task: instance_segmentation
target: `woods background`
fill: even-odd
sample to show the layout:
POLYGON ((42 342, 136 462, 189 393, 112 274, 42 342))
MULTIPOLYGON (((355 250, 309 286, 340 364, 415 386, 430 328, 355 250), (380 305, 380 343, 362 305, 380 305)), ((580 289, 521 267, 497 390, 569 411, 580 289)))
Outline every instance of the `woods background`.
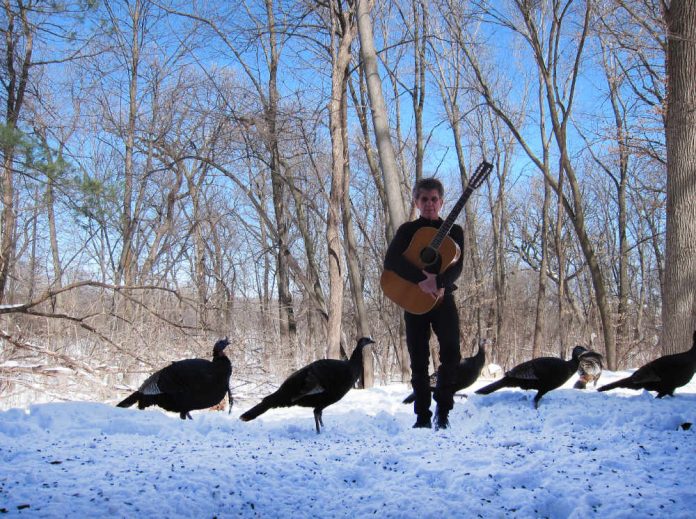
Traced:
POLYGON ((461 313, 463 355, 471 355, 478 338, 493 339, 491 360, 506 368, 537 355, 566 355, 578 343, 604 353, 610 369, 633 367, 658 355, 687 349, 695 321, 696 248, 696 114, 696 7, 689 1, 629 0, 391 0, 372 4, 364 0, 211 2, 76 0, 61 2, 6 0, 0 9, 2 202, 0 236, 0 394, 6 407, 31 399, 75 398, 112 399, 166 363, 186 357, 209 357, 215 338, 230 336, 234 386, 241 392, 278 379, 311 360, 351 353, 357 336, 371 335, 377 342, 366 366, 366 385, 410 379, 400 310, 384 298, 379 287, 382 259, 393 230, 414 213, 409 192, 418 177, 435 175, 446 184, 446 215, 482 158, 496 166, 486 184, 476 192, 458 220, 465 227, 465 268, 455 293, 461 313))

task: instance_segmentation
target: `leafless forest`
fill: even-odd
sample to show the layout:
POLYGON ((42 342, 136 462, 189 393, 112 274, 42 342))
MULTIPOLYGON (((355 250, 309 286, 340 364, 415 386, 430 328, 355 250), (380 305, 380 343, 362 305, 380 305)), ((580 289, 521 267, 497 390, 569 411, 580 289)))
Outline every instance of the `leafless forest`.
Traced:
POLYGON ((465 268, 456 293, 461 314, 463 355, 470 355, 479 337, 493 340, 492 360, 505 368, 537 355, 566 355, 576 343, 602 351, 610 369, 633 367, 664 352, 681 351, 689 344, 694 320, 696 217, 695 117, 696 7, 684 0, 324 0, 157 1, 145 0, 6 0, 0 9, 1 59, 0 368, 0 394, 4 407, 31 399, 116 399, 155 369, 184 357, 209 357, 216 338, 230 336, 234 386, 240 392, 275 382, 311 359, 349 355, 358 336, 370 335, 377 341, 365 371, 365 385, 410 379, 399 308, 384 298, 379 283, 384 252, 397 225, 414 216, 410 194, 415 179, 435 175, 447 186, 445 216, 461 193, 472 171, 485 158, 495 170, 456 220, 465 228, 465 268))

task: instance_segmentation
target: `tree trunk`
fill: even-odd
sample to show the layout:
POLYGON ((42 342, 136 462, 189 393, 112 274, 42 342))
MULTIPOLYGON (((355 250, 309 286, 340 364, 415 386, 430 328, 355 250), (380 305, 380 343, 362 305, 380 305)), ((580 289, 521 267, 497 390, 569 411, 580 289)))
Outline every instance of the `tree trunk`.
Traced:
POLYGON ((330 197, 327 218, 327 235, 330 293, 329 300, 328 341, 327 358, 340 358, 341 335, 343 308, 343 288, 344 256, 340 236, 339 227, 341 220, 341 207, 344 196, 345 176, 348 157, 348 148, 344 138, 343 125, 343 112, 346 101, 348 67, 351 60, 351 45, 356 33, 351 13, 344 11, 337 17, 338 10, 331 7, 332 31, 332 88, 329 106, 330 128, 332 147, 332 171, 330 197))
POLYGON ((161 216, 155 231, 155 235, 152 241, 147 257, 144 262, 140 272, 142 281, 145 282, 152 276, 155 263, 160 256, 167 248, 171 246, 171 240, 175 225, 176 209, 175 203, 183 182, 185 164, 177 163, 172 169, 175 176, 171 184, 162 187, 167 189, 167 193, 164 204, 161 210, 161 216))
POLYGON ((600 41, 602 52, 602 64, 609 90, 609 98, 611 105, 614 125, 613 132, 613 137, 615 141, 618 168, 613 163, 607 164, 595 157, 595 160, 606 172, 615 186, 618 211, 618 285, 617 289, 618 299, 616 323, 617 327, 617 349, 624 349, 629 339, 629 293, 630 289, 628 276, 629 258, 629 247, 627 235, 628 216, 627 211, 627 197, 630 149, 628 130, 625 123, 626 117, 625 109, 621 97, 622 76, 616 66, 616 59, 603 41, 600 41))
POLYGON ((141 25, 142 5, 140 0, 136 0, 129 11, 132 27, 128 68, 129 80, 127 125, 125 133, 124 187, 121 214, 121 230, 122 247, 115 278, 116 284, 133 285, 134 265, 133 241, 134 237, 133 200, 133 189, 135 172, 134 157, 136 122, 138 110, 138 83, 140 63, 141 25))
POLYGON ((537 296, 533 337, 532 346, 532 357, 535 358, 541 356, 546 318, 546 304, 549 264, 548 258, 549 254, 548 239, 549 217, 549 213, 551 197, 551 188, 545 177, 544 180, 544 198, 542 204, 542 215, 540 239, 541 243, 541 258, 539 270, 539 275, 537 287, 537 296))
MULTIPOLYGON (((53 274, 53 278, 52 287, 58 290, 62 289, 62 276, 63 270, 60 257, 55 211, 55 173, 50 172, 47 176, 45 190, 46 209, 53 274)), ((41 140, 49 158, 49 164, 54 165, 45 136, 41 135, 41 140)), ((60 301, 62 297, 59 293, 52 301, 54 311, 60 307, 60 301)), ((62 162, 62 147, 59 156, 59 161, 62 162)))
POLYGON ((188 187, 192 209, 191 219, 192 221, 191 237, 193 241, 193 260, 192 271, 194 275, 194 282, 197 298, 197 307, 198 327, 205 329, 208 325, 207 310, 208 292, 206 278, 206 260, 205 256, 206 248, 206 241, 204 237, 203 227, 204 223, 201 205, 203 201, 200 191, 200 185, 202 178, 196 179, 194 172, 186 170, 185 174, 187 179, 188 187))
POLYGON ((278 233, 276 256, 278 297, 279 301, 280 356, 284 361, 286 370, 291 371, 295 370, 294 359, 296 346, 297 326, 290 287, 290 278, 288 257, 290 222, 285 199, 285 185, 281 170, 281 157, 277 124, 279 99, 277 84, 277 76, 279 61, 279 43, 277 42, 275 20, 272 0, 266 0, 267 27, 268 39, 268 85, 267 99, 264 109, 264 117, 266 137, 265 142, 269 156, 273 203, 278 233))
MULTIPOLYGON (((533 51, 539 75, 542 80, 555 142, 560 156, 560 171, 567 179, 572 198, 572 203, 564 197, 563 193, 553 179, 549 179, 553 188, 562 199, 566 210, 571 219, 580 245, 589 268, 598 310, 601 319, 608 369, 616 370, 616 353, 615 332, 609 296, 592 240, 587 231, 583 206, 583 197, 571 159, 567 134, 567 126, 571 116, 582 54, 589 30, 593 2, 586 0, 583 7, 583 23, 581 31, 577 36, 578 43, 569 79, 564 75, 564 88, 557 84, 560 65, 557 60, 560 37, 549 38, 551 49, 544 49, 545 38, 539 31, 543 28, 533 16, 527 4, 517 4, 517 8, 524 21, 524 28, 516 29, 526 34, 525 38, 533 51)), ((515 124, 510 117, 493 98, 491 90, 480 67, 470 48, 465 44, 462 48, 482 88, 482 93, 495 113, 504 120, 532 160, 543 171, 541 163, 531 150, 515 124)), ((562 28, 563 18, 558 11, 562 5, 553 3, 553 16, 550 20, 550 34, 560 34, 562 28)))
MULTIPOLYGON (((504 344, 508 341, 504 336, 507 318, 506 306, 507 296, 507 287, 506 236, 508 236, 509 217, 506 208, 507 179, 511 165, 510 158, 513 154, 513 144, 508 141, 511 137, 500 131, 501 122, 490 113, 491 133, 493 137, 492 163, 496 165, 494 169, 497 177, 497 194, 493 193, 493 185, 489 183, 488 195, 491 214, 491 223, 493 239, 494 274, 494 282, 496 306, 496 332, 495 337, 498 344, 504 344)), ((483 123, 480 132, 480 146, 483 156, 487 155, 485 148, 489 146, 487 141, 484 145, 484 138, 489 141, 491 137, 485 137, 483 123)), ((482 338, 489 336, 486 334, 478 336, 482 338)))
MULTIPOLYGON (((464 233, 466 251, 462 251, 462 254, 468 254, 471 262, 473 278, 474 294, 474 305, 476 317, 476 332, 478 337, 485 337, 487 327, 484 322, 483 309, 484 305, 482 292, 483 284, 483 279, 480 255, 475 230, 475 214, 469 203, 464 206, 465 221, 463 229, 464 233)), ((457 158, 462 192, 467 187, 469 178, 466 168, 464 152, 461 141, 461 135, 459 109, 458 105, 453 105, 448 110, 457 158)))
POLYGON ((415 182, 423 177, 424 147, 423 124, 423 115, 426 87, 426 51, 428 31, 427 23, 428 19, 428 3, 420 0, 412 0, 413 45, 414 75, 413 86, 410 93, 412 102, 415 133, 415 182))
MULTIPOLYGON (((38 236, 39 204, 35 204, 32 210, 32 216, 30 220, 31 224, 31 231, 27 230, 27 240, 29 243, 30 250, 28 266, 27 293, 28 300, 34 300, 34 292, 36 285, 37 249, 38 236)), ((39 186, 34 186, 34 191, 33 198, 38 201, 40 198, 39 186)))
POLYGON ((5 146, 4 152, 5 158, 3 165, 2 190, 2 196, 3 206, 0 233, 0 303, 6 302, 6 293, 7 283, 10 276, 12 261, 16 248, 16 219, 14 203, 14 184, 13 159, 14 153, 10 146, 5 146))
POLYGON ((328 314, 324 292, 321 286, 314 241, 312 239, 306 211, 307 200, 305 195, 299 190, 295 184, 295 179, 291 169, 288 165, 284 163, 284 168, 286 172, 286 179, 293 197, 295 207, 297 224, 303 241, 307 264, 307 277, 311 284, 311 289, 307 286, 307 295, 313 302, 315 310, 320 317, 320 323, 326 332, 325 328, 328 320, 328 314))
POLYGON ((374 44, 374 37, 372 21, 370 17, 371 4, 370 0, 357 0, 357 6, 358 28, 361 46, 361 57, 364 65, 372 115, 375 135, 383 177, 391 226, 391 238, 399 226, 406 221, 406 212, 402 196, 401 187, 402 179, 397 167, 395 154, 389 131, 389 121, 383 96, 381 80, 378 71, 376 50, 374 44))
POLYGON ((667 354, 683 351, 690 347, 692 334, 696 328, 696 159, 696 75, 696 4, 691 0, 672 0, 664 14, 668 29, 667 72, 668 84, 666 130, 667 156, 667 200, 665 273, 662 313, 663 323, 661 341, 663 353, 667 354))
MULTIPOLYGON (((29 71, 32 64, 34 28, 27 20, 27 9, 22 3, 18 4, 19 13, 13 12, 9 2, 4 2, 5 23, 3 30, 5 45, 4 61, 2 69, 5 104, 5 127, 11 131, 16 131, 29 79, 29 71), (23 38, 24 49, 17 42, 23 38), (19 28, 14 25, 18 22, 19 28)), ((15 202, 14 164, 16 145, 11 138, 3 147, 2 194, 2 212, 0 216, 0 304, 6 302, 6 292, 16 253, 16 231, 17 219, 15 202)))
POLYGON ((366 157, 368 168, 375 185, 379 199, 385 210, 385 235, 389 235, 388 229, 390 228, 389 219, 389 214, 387 208, 387 200, 383 181, 380 175, 378 159, 375 155, 374 150, 371 144, 367 115, 368 108, 366 98, 367 95, 364 78, 364 68, 362 62, 359 69, 359 86, 360 96, 359 98, 353 86, 353 82, 349 80, 349 85, 351 94, 362 132, 362 146, 366 157))
MULTIPOLYGON (((382 90, 382 83, 378 72, 377 55, 374 43, 373 25, 370 15, 373 3, 369 0, 357 0, 357 24, 360 40, 360 53, 365 75, 372 116, 374 131, 382 174, 387 206, 387 212, 389 216, 389 225, 387 229, 387 240, 391 240, 397 229, 407 218, 407 212, 402 195, 402 187, 403 179, 398 167, 389 129, 389 121, 382 90)), ((410 368, 407 361, 408 357, 405 341, 401 340, 397 347, 401 370, 401 377, 404 382, 410 379, 410 368)), ((400 333, 400 340, 404 336, 400 333)))
POLYGON ((542 144, 543 154, 540 166, 543 170, 544 194, 542 205, 542 217, 540 237, 541 245, 541 259, 540 263, 534 328, 532 346, 532 357, 535 358, 542 355, 542 345, 544 341, 544 330, 546 323, 546 304, 548 281, 550 271, 549 266, 549 232, 551 219, 550 212, 552 189, 549 181, 550 175, 550 163, 549 140, 547 133, 545 119, 545 108, 543 90, 543 82, 539 78, 538 99, 538 105, 540 113, 539 124, 539 136, 542 144))
POLYGON ((558 264, 558 299, 557 303, 558 335, 558 339, 559 356, 565 359, 566 341, 565 310, 564 312, 566 295, 565 291, 566 285, 565 262, 565 245, 563 237, 564 219, 563 189, 564 183, 564 177, 562 168, 559 168, 557 201, 556 210, 556 222, 554 236, 556 253, 558 264))
MULTIPOLYGON (((563 107, 563 100, 558 97, 559 90, 555 82, 557 78, 545 60, 545 54, 538 39, 537 28, 526 12, 525 15, 528 28, 533 31, 533 47, 541 76, 544 81, 548 107, 555 139, 560 151, 560 172, 566 175, 573 199, 573 212, 572 222, 590 271, 595 296, 602 325, 607 364, 609 369, 616 370, 616 350, 614 324, 605 281, 590 237, 587 232, 581 192, 571 160, 568 147, 567 128, 573 103, 575 82, 573 83, 563 107)), ((583 33, 579 36, 579 43, 573 70, 573 78, 579 73, 579 62, 587 36, 592 3, 588 0, 585 5, 583 33)), ((553 24, 559 24, 555 29, 560 31, 560 19, 556 18, 553 24)), ((558 191, 559 196, 563 196, 562 191, 558 191)))
MULTIPOLYGON (((359 337, 371 336, 369 321, 363 293, 364 283, 359 252, 352 220, 352 211, 350 197, 350 180, 351 176, 349 156, 346 152, 343 179, 344 183, 342 191, 342 217, 345 245, 346 261, 350 283, 351 292, 355 307, 357 322, 357 332, 359 337)), ((363 355, 363 375, 360 382, 362 388, 371 388, 374 384, 374 369, 373 356, 370 349, 370 354, 363 355)), ((347 81, 345 82, 341 117, 342 123, 342 139, 344 143, 348 143, 347 118, 347 81)))

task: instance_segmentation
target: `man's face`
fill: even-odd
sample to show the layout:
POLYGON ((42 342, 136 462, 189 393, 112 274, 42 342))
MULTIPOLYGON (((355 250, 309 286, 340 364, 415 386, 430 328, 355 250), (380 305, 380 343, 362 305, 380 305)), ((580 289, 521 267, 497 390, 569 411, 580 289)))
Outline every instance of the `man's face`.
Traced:
POLYGON ((434 220, 439 219, 439 213, 443 205, 443 201, 440 197, 437 189, 427 190, 420 189, 415 202, 421 216, 427 219, 434 220))

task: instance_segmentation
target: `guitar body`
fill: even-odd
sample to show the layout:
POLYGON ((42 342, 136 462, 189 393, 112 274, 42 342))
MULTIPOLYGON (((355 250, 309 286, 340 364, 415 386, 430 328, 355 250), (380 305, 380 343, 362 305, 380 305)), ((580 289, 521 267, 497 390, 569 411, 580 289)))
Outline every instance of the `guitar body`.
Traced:
MULTIPOLYGON (((441 298, 436 299, 422 291, 417 284, 404 279, 394 272, 389 270, 383 270, 380 282, 382 290, 387 297, 408 312, 414 314, 425 314, 437 305, 441 298)), ((429 247, 439 229, 429 227, 424 227, 417 230, 403 255, 408 261, 421 270, 428 270, 429 265, 421 259, 421 252, 429 247)), ((460 253, 459 247, 448 235, 443 241, 438 250, 440 260, 438 273, 444 272, 450 265, 458 260, 460 253)))
MULTIPOLYGON (((468 185, 450 213, 438 229, 430 227, 422 227, 416 231, 409 245, 403 254, 404 258, 419 269, 438 274, 443 272, 454 262, 458 260, 460 253, 459 247, 448 235, 457 216, 466 203, 472 192, 480 186, 493 169, 493 165, 483 160, 470 179, 468 185)), ((392 271, 384 270, 380 281, 383 292, 390 299, 408 312, 414 314, 425 314, 437 305, 441 298, 436 299, 422 291, 417 284, 404 279, 392 271)))

